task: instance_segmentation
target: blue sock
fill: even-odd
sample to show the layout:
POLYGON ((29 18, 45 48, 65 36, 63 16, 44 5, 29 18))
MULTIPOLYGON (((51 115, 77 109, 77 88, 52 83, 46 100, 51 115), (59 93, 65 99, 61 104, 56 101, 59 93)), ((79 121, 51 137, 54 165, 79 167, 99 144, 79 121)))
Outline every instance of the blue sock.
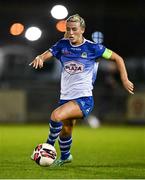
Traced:
POLYGON ((48 135, 47 143, 53 145, 53 147, 56 140, 59 135, 60 132, 62 128, 62 124, 64 123, 60 122, 57 122, 50 120, 49 124, 50 128, 49 137, 48 135))
POLYGON ((71 136, 69 137, 59 137, 59 139, 58 140, 61 152, 61 158, 62 160, 66 160, 69 156, 70 154, 70 150, 72 142, 72 137, 71 136))

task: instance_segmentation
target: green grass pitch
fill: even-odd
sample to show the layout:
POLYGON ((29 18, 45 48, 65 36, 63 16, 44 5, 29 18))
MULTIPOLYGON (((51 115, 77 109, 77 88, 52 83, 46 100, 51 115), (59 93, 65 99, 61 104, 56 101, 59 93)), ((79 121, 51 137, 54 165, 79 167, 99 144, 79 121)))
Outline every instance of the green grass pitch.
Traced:
MULTIPOLYGON (((97 129, 92 129, 89 127, 79 126, 77 125, 74 130, 73 137, 73 141, 72 152, 74 160, 71 164, 67 164, 62 167, 53 168, 45 167, 41 167, 31 160, 30 156, 34 147, 38 144, 45 141, 47 137, 48 131, 48 124, 14 125, 2 125, 1 123, 0 128, 0 179, 145 179, 145 127, 125 126, 103 126, 97 129)), ((58 144, 56 144, 56 148, 59 156, 58 144)))

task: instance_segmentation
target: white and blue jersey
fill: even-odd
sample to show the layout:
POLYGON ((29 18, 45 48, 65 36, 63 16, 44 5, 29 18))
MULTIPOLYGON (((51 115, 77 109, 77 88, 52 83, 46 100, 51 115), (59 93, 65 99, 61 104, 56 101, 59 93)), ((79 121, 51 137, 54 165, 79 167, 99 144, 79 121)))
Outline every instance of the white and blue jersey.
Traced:
POLYGON ((94 43, 94 42, 84 39, 83 43, 77 46, 72 45, 68 39, 63 38, 50 48, 49 50, 53 55, 55 57, 60 60, 61 64, 62 64, 61 83, 61 92, 60 99, 67 100, 75 99, 81 97, 85 97, 92 96, 93 84, 96 77, 97 72, 98 68, 98 64, 99 62, 96 63, 97 59, 102 56, 104 52, 107 48, 102 45, 94 43))

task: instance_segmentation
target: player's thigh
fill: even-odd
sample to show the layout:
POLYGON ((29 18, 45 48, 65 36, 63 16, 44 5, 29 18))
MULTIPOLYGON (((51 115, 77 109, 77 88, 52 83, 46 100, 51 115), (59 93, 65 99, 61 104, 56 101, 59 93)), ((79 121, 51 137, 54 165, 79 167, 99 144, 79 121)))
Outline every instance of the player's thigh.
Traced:
POLYGON ((60 106, 56 109, 53 111, 51 116, 52 120, 61 121, 69 119, 73 119, 82 118, 83 116, 83 114, 78 104, 74 101, 70 101, 60 106))

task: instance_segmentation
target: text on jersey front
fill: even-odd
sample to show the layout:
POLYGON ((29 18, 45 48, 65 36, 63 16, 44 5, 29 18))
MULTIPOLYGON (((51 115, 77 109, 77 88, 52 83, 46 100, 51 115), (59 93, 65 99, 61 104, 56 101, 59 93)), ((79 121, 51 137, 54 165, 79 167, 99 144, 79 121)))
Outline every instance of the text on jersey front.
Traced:
POLYGON ((67 73, 71 74, 75 74, 80 73, 84 71, 84 64, 81 63, 76 61, 68 61, 70 62, 66 62, 64 65, 64 69, 67 73))

